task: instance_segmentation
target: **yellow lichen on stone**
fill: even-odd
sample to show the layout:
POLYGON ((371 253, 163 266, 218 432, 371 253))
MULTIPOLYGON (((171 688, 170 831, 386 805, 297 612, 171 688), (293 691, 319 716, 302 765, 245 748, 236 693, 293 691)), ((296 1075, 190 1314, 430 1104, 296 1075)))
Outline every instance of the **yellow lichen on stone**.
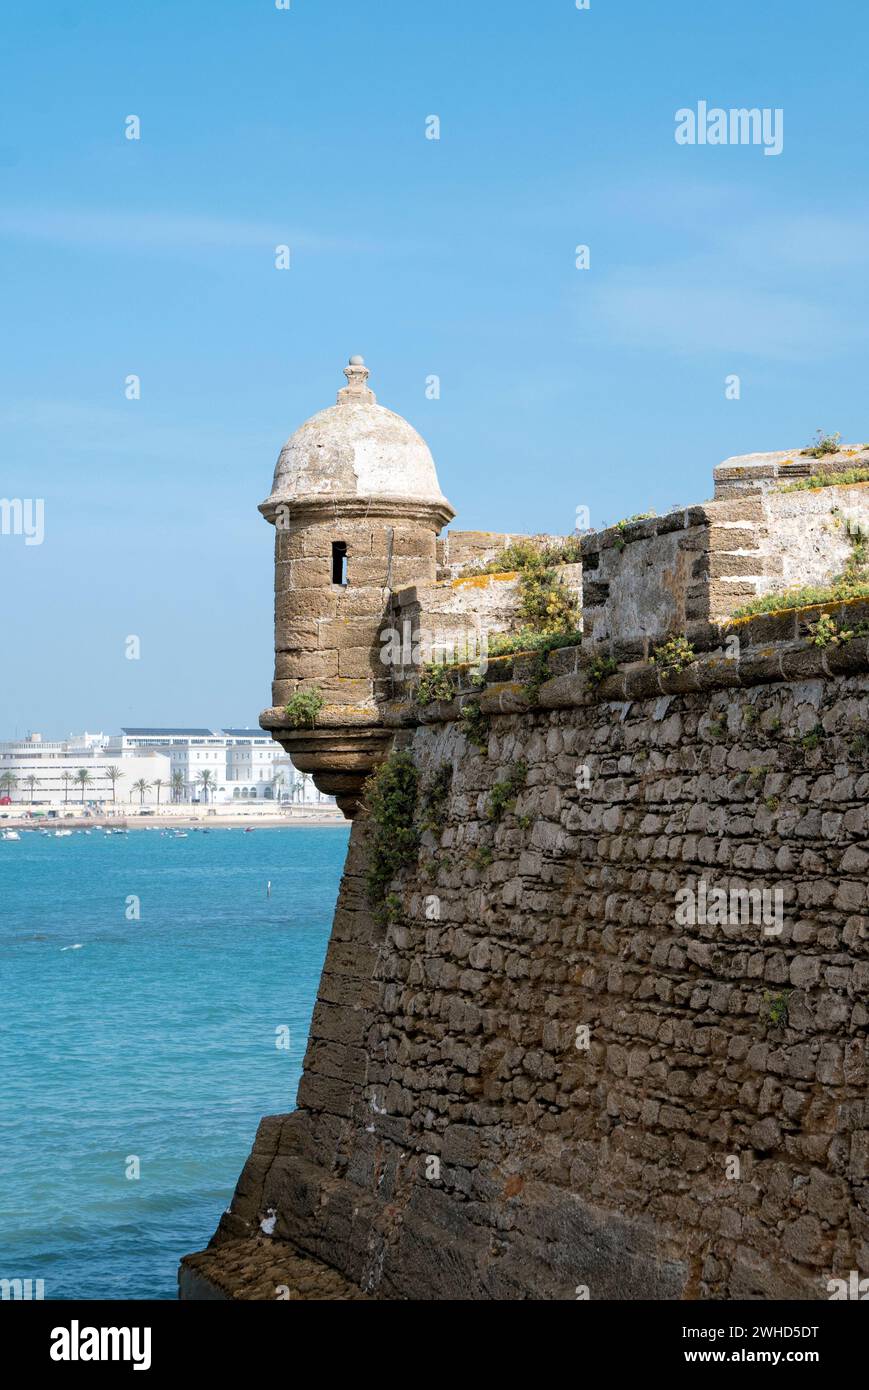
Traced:
POLYGON ((510 581, 517 577, 518 571, 510 571, 508 572, 500 572, 457 578, 450 581, 451 587, 462 587, 485 588, 493 581, 510 581))

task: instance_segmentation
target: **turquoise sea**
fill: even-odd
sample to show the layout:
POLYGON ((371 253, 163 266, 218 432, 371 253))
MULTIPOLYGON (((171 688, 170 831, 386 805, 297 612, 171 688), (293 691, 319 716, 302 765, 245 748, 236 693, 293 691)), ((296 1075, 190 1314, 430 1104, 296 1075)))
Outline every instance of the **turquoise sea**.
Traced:
POLYGON ((262 1115, 292 1109, 348 838, 346 827, 191 830, 185 839, 150 828, 112 836, 98 830, 60 838, 27 832, 16 842, 0 842, 0 1278, 45 1279, 45 1298, 175 1298, 178 1257, 205 1245, 228 1203, 262 1115))

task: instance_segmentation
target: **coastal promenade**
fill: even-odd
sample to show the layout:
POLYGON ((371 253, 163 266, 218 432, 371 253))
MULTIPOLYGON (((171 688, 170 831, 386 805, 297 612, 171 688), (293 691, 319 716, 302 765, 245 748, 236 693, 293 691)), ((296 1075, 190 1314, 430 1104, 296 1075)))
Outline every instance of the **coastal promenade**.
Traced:
POLYGON ((18 811, 14 806, 0 807, 0 830, 81 829, 216 828, 242 828, 246 829, 286 827, 346 826, 346 821, 338 808, 331 805, 292 806, 280 809, 273 805, 260 807, 248 805, 236 807, 232 805, 210 807, 183 804, 154 808, 104 808, 88 812, 69 808, 55 808, 56 814, 50 817, 45 813, 32 815, 18 811))

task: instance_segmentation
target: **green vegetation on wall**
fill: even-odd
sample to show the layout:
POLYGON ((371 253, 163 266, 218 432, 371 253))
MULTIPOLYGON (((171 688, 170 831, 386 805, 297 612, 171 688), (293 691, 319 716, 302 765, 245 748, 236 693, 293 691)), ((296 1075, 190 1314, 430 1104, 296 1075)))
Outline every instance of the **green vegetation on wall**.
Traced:
POLYGON ((790 992, 782 992, 775 994, 765 990, 763 998, 766 1014, 766 1021, 770 1027, 778 1028, 787 1026, 789 1015, 789 1002, 790 992))
POLYGON ((733 619, 853 599, 869 597, 869 537, 864 529, 845 518, 838 507, 832 507, 831 512, 835 526, 846 526, 851 552, 843 570, 827 585, 808 585, 778 593, 769 593, 752 600, 734 611, 733 619))
POLYGON ((569 646, 580 646, 582 639, 581 629, 574 628, 561 633, 538 633, 527 627, 509 633, 494 633, 489 637, 488 654, 490 658, 517 653, 540 651, 547 652, 569 646))
POLYGON ((522 539, 510 544, 492 560, 481 566, 471 566, 463 571, 462 577, 499 573, 507 573, 535 567, 543 561, 551 567, 566 564, 581 562, 581 540, 577 537, 567 537, 557 545, 542 547, 527 539, 522 539))
POLYGON ((470 742, 478 748, 482 750, 487 748, 489 736, 489 721, 477 701, 471 700, 461 706, 460 715, 462 726, 462 730, 470 742))
POLYGON ((787 493, 815 490, 823 487, 852 485, 869 481, 869 468, 854 468, 838 472, 812 475, 808 478, 784 485, 778 488, 779 493, 787 493))
POLYGON ((528 770, 527 763, 520 761, 513 766, 505 779, 496 782, 491 790, 487 806, 487 816, 490 821, 498 823, 506 812, 514 809, 516 798, 526 782, 528 770))
POLYGON ((617 662, 613 658, 605 656, 598 656, 591 659, 585 667, 585 673, 588 684, 593 688, 597 686, 607 677, 617 672, 618 668, 617 662))
POLYGON ((324 699, 319 689, 314 688, 295 692, 285 707, 285 711, 289 725, 294 728, 308 727, 314 729, 317 718, 324 705, 324 699))
POLYGON ((654 518, 656 514, 653 510, 647 512, 634 514, 617 522, 616 527, 617 534, 614 540, 614 545, 616 549, 620 551, 624 549, 627 542, 624 534, 630 525, 640 521, 654 518))
POLYGON ((563 635, 577 633, 580 616, 578 598, 562 581, 558 573, 559 565, 581 562, 581 544, 579 538, 569 537, 557 546, 540 547, 527 540, 518 541, 505 548, 495 559, 484 566, 468 569, 465 576, 512 572, 518 572, 520 594, 518 612, 520 629, 536 635, 563 635))
POLYGON ((520 598, 518 613, 520 625, 540 634, 562 634, 576 630, 579 619, 578 597, 563 584, 554 565, 544 556, 540 556, 535 563, 522 570, 519 575, 520 598))
POLYGON ((548 650, 543 648, 537 650, 533 655, 530 662, 530 668, 522 686, 522 692, 529 704, 536 703, 542 686, 549 677, 548 650))
POLYGON ((420 829, 424 831, 437 831, 442 828, 453 775, 452 763, 444 763, 438 769, 424 790, 421 798, 420 829))
POLYGON ((818 458, 839 452, 841 436, 839 432, 826 435, 819 428, 816 432, 815 442, 801 451, 802 455, 818 458))
POLYGON ((694 662, 697 658, 692 646, 684 635, 674 635, 654 650, 650 658, 651 662, 655 665, 665 674, 678 672, 694 662))
POLYGON ((396 916, 396 902, 387 897, 387 890, 392 880, 415 861, 419 846, 419 830, 416 823, 416 812, 418 792, 418 772, 410 751, 395 751, 372 775, 366 783, 364 796, 372 827, 372 835, 366 882, 368 900, 378 920, 384 924, 396 916))
POLYGON ((419 704, 425 706, 440 700, 451 700, 456 692, 455 685, 444 663, 430 663, 423 667, 415 692, 415 698, 419 704))

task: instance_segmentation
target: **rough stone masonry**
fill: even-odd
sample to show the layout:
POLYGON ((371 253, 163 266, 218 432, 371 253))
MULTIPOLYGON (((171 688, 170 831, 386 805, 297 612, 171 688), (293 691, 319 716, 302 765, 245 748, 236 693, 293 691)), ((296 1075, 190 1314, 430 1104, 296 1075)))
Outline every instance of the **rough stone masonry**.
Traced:
MULTIPOLYGON (((730 623, 722 609, 722 579, 766 593, 781 582, 783 541, 801 494, 775 492, 787 455, 727 462, 718 502, 586 538, 583 627, 610 664, 590 676, 587 651, 575 643, 540 659, 520 653, 490 661, 483 683, 467 666, 456 673, 452 696, 419 704, 413 680, 383 679, 374 666, 366 738, 357 742, 327 709, 316 756, 325 775, 333 738, 354 826, 311 1028, 296 1111, 263 1120, 232 1202, 207 1250, 182 1261, 183 1298, 565 1299, 828 1299, 831 1280, 869 1275, 869 1102, 866 1089, 869 841, 869 601, 824 605, 842 639, 822 646, 812 638, 819 611, 794 609, 730 623), (418 851, 393 879, 388 918, 371 905, 365 880, 377 827, 367 809, 364 776, 396 752, 412 758, 421 810, 418 851), (655 642, 690 625, 696 658, 671 672, 647 660, 655 642)), ((863 516, 865 485, 807 491, 805 516, 813 578, 842 568, 841 515, 863 516)), ((275 708, 263 717, 291 753, 307 739, 275 708)), ((437 583, 428 549, 411 605, 437 583)), ((382 618, 395 614, 396 593, 384 584, 382 618)))

